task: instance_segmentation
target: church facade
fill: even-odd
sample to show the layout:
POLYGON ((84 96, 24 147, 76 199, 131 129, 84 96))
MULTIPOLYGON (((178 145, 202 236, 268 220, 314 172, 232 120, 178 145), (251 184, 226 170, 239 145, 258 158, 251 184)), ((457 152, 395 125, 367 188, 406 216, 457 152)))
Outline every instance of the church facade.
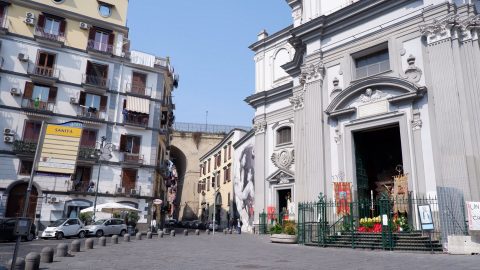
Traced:
MULTIPOLYGON (((378 198, 383 193, 397 189, 396 195, 404 193, 411 198, 435 198, 439 205, 432 210, 442 214, 442 207, 449 207, 450 215, 439 214, 442 225, 451 219, 465 220, 464 201, 480 201, 480 116, 476 109, 480 104, 478 75, 480 71, 480 44, 477 36, 480 26, 479 1, 408 0, 334 1, 286 0, 292 9, 293 25, 269 36, 265 30, 258 35, 258 40, 249 47, 255 54, 256 82, 255 93, 245 99, 255 110, 255 213, 287 209, 287 198, 295 203, 318 200, 319 194, 333 199, 337 195, 335 183, 348 183, 351 200, 378 198), (400 193, 394 181, 400 174, 405 181, 400 193)), ((443 226, 442 232, 446 235, 457 230, 449 226, 443 226)))

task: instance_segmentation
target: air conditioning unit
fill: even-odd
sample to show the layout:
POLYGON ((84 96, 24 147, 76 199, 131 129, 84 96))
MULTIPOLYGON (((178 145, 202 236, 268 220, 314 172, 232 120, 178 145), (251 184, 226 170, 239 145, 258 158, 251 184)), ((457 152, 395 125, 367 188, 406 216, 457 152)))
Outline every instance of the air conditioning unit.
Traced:
POLYGON ((57 202, 57 198, 55 197, 51 197, 49 201, 51 203, 56 203, 57 202))
POLYGON ((81 29, 87 30, 91 27, 86 23, 82 22, 81 21, 79 25, 81 29))
POLYGON ((21 92, 16 88, 11 88, 10 92, 12 96, 20 96, 21 94, 21 92))
POLYGON ((4 135, 4 143, 13 143, 14 141, 14 136, 10 134, 8 135, 4 135))
POLYGON ((124 194, 125 192, 125 188, 121 187, 117 187, 116 193, 119 194, 124 194))
POLYGON ((23 53, 19 53, 18 55, 18 59, 23 62, 28 62, 29 58, 28 55, 27 55, 23 53))
POLYGON ((35 23, 35 19, 31 18, 25 18, 24 22, 28 25, 34 25, 35 23))
POLYGON ((138 195, 138 191, 135 189, 131 189, 130 191, 130 195, 138 195))
POLYGON ((13 130, 9 128, 5 128, 4 130, 4 134, 7 135, 13 135, 14 134, 13 130))
POLYGON ((75 97, 70 97, 70 104, 78 104, 77 98, 75 97))
POLYGON ((35 19, 35 14, 32 12, 26 12, 26 18, 35 19))

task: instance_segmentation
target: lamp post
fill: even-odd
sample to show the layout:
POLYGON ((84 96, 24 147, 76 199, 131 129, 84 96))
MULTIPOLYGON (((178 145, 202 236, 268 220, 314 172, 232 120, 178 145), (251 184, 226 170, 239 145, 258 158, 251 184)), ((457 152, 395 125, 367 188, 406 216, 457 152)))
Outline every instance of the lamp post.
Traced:
POLYGON ((108 160, 112 157, 112 153, 111 155, 113 145, 109 142, 106 143, 106 137, 102 136, 100 142, 96 143, 99 144, 99 148, 95 149, 94 156, 96 158, 99 165, 97 176, 97 180, 95 190, 94 204, 93 211, 93 219, 95 222, 96 214, 96 209, 98 194, 100 175, 102 164, 102 160, 108 160))

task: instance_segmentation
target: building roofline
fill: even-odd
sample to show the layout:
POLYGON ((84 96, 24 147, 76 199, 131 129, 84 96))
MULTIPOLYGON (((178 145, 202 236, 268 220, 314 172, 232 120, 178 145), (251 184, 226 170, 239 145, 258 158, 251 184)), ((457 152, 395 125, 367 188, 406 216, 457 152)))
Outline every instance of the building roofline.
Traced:
POLYGON ((286 98, 291 97, 292 95, 293 81, 292 81, 269 90, 256 93, 245 98, 244 101, 254 108, 286 98))
POLYGON ((201 161, 205 159, 213 154, 227 141, 236 133, 234 132, 248 132, 242 129, 235 128, 226 135, 221 141, 205 154, 201 157, 200 156, 199 161, 201 161))
POLYGON ((278 31, 271 35, 261 40, 259 40, 254 43, 247 48, 251 49, 253 51, 257 51, 261 46, 265 46, 275 42, 282 38, 287 37, 285 36, 290 36, 290 32, 293 28, 293 24, 285 28, 279 31, 278 31))
POLYGON ((234 149, 238 148, 239 147, 248 140, 255 135, 255 131, 256 130, 252 129, 247 133, 234 144, 233 145, 234 149))

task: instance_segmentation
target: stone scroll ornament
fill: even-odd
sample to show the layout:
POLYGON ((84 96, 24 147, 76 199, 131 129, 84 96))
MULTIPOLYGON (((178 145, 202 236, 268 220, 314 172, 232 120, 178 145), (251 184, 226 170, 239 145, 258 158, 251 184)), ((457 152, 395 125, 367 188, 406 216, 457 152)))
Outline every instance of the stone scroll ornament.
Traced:
POLYGON ((274 152, 271 157, 271 159, 275 166, 282 169, 286 169, 288 170, 290 168, 294 161, 294 150, 282 150, 279 152, 274 152))
POLYGON ((422 76, 422 70, 415 65, 416 57, 410 54, 408 58, 407 57, 407 62, 409 66, 407 68, 404 72, 404 73, 403 77, 409 81, 413 83, 418 83, 420 80, 422 76))

